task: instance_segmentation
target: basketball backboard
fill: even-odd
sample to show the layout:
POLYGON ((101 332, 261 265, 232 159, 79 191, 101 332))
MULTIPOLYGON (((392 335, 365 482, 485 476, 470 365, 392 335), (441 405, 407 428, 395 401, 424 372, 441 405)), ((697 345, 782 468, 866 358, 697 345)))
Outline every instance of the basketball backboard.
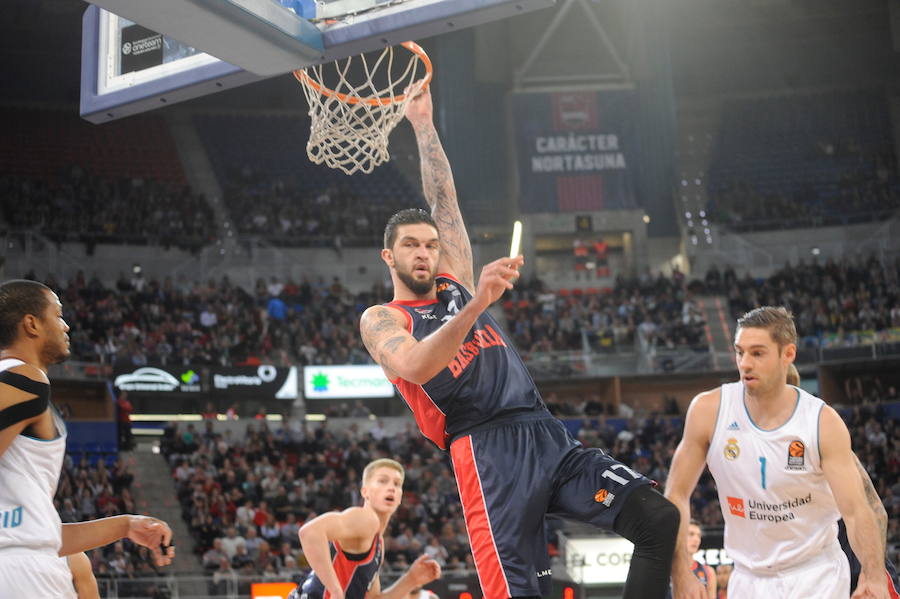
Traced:
POLYGON ((93 0, 83 19, 81 115, 87 120, 100 123, 289 72, 304 67, 505 18, 553 5, 556 0, 152 0, 93 0))

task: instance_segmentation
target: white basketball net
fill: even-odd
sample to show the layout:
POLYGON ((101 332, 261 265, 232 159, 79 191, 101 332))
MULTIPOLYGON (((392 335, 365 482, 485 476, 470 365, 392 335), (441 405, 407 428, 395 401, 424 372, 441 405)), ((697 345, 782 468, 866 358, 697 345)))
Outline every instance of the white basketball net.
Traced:
POLYGON ((359 171, 370 174, 375 167, 389 160, 388 135, 404 116, 405 107, 418 90, 410 88, 410 92, 404 96, 404 90, 425 73, 422 57, 411 50, 409 61, 400 75, 393 75, 394 47, 387 47, 374 61, 361 55, 298 70, 295 75, 302 85, 309 107, 311 130, 306 152, 312 162, 340 170, 349 175, 359 171), (366 80, 356 84, 348 81, 354 61, 357 67, 353 72, 366 80), (384 87, 379 89, 373 79, 377 76, 384 87), (361 64, 363 73, 358 72, 361 64))

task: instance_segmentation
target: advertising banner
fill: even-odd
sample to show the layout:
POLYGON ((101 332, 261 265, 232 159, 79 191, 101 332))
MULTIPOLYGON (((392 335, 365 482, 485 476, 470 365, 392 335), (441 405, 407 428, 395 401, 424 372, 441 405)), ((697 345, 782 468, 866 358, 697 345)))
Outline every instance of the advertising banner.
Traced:
POLYGON ((146 393, 199 393, 203 391, 199 370, 187 366, 178 368, 169 366, 144 366, 124 369, 117 368, 114 373, 113 383, 116 389, 124 391, 146 393))
MULTIPOLYGON (((585 538, 566 538, 565 551, 567 568, 575 581, 582 584, 621 584, 626 581, 633 551, 633 544, 628 540, 618 537, 589 537, 585 538)), ((693 556, 695 560, 714 567, 723 564, 733 564, 723 547, 708 547, 701 549, 693 556)))
POLYGON ((270 365, 261 365, 257 367, 215 367, 210 369, 210 392, 217 397, 238 399, 250 396, 260 399, 297 399, 299 390, 297 366, 277 367, 270 365))
POLYGON ((124 27, 121 32, 121 43, 120 54, 121 74, 145 69, 163 64, 164 43, 162 35, 137 24, 124 27))
POLYGON ((513 96, 513 107, 521 209, 524 213, 597 211, 611 209, 632 209, 636 207, 633 179, 637 152, 632 115, 634 104, 634 93, 626 90, 590 91, 519 93, 513 96))
POLYGON ((394 396, 394 386, 388 381, 380 367, 376 365, 346 365, 344 366, 308 366, 304 368, 304 393, 306 399, 340 399, 363 398, 388 398, 394 396))

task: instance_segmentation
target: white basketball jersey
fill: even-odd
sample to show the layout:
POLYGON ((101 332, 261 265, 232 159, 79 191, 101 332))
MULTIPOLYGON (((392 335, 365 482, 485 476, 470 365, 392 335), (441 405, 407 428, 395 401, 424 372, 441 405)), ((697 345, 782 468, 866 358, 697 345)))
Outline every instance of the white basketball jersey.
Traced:
MULTIPOLYGON (((21 435, 17 436, 0 458, 0 559, 6 555, 36 551, 56 555, 61 545, 61 521, 53 502, 66 448, 66 438, 65 425, 54 410, 54 419, 58 433, 57 438, 47 441, 21 435)), ((25 363, 15 359, 0 360, 0 372, 25 363)))
POLYGON ((841 517, 830 488, 821 469, 819 446, 819 415, 825 402, 797 388, 797 403, 794 413, 782 426, 771 430, 760 429, 752 420, 744 402, 744 385, 739 382, 722 385, 720 406, 707 457, 709 469, 715 479, 725 524, 724 544, 728 553, 739 567, 763 574, 802 564, 807 559, 837 544, 837 520, 841 517))

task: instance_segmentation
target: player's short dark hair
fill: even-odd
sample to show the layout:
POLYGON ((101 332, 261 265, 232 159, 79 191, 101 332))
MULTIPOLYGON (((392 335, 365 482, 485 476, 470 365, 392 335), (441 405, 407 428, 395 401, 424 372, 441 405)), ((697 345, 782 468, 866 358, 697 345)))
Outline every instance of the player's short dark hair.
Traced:
POLYGON ((7 348, 15 342, 18 332, 18 325, 26 315, 30 314, 38 317, 42 317, 49 304, 45 291, 51 291, 48 287, 39 282, 21 279, 7 281, 0 284, 0 348, 7 348))
POLYGON ((384 233, 384 248, 388 249, 392 248, 397 236, 397 229, 403 225, 416 224, 425 223, 437 229, 437 225, 431 215, 425 210, 418 208, 411 208, 402 210, 396 213, 388 220, 384 233))
POLYGON ((764 306, 750 311, 741 316, 737 322, 738 328, 762 328, 768 330, 772 338, 780 348, 790 344, 797 344, 798 338, 792 313, 784 307, 764 306))

